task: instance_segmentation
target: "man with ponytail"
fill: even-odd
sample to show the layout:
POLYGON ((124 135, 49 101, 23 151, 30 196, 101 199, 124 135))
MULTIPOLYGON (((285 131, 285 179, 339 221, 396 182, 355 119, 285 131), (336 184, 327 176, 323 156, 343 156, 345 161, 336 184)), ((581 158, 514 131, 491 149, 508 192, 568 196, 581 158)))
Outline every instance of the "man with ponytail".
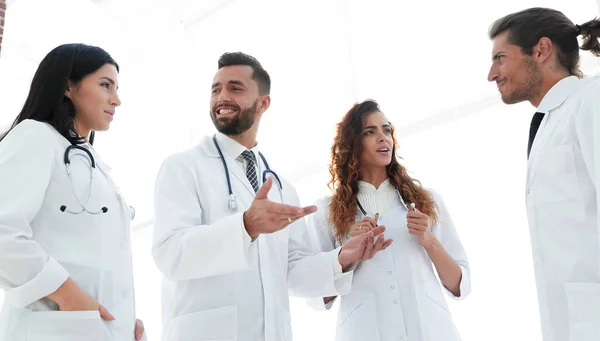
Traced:
POLYGON ((600 180, 600 78, 584 78, 578 67, 580 48, 600 57, 600 20, 592 20, 582 24, 575 24, 559 11, 545 8, 531 8, 499 18, 490 28, 489 35, 493 42, 492 65, 487 79, 496 83, 504 103, 511 104, 528 101, 536 108, 529 132, 526 196, 543 341, 600 340, 600 229, 598 187, 600 180), (578 39, 579 35, 583 39, 580 47, 578 39))

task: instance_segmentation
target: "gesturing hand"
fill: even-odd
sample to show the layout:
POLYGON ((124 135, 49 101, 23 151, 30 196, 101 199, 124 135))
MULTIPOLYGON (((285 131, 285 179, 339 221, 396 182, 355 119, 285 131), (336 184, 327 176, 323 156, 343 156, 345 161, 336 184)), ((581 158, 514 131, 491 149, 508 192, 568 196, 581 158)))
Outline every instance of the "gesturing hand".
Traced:
POLYGON ((244 225, 248 233, 252 238, 256 238, 260 234, 272 233, 280 230, 286 227, 294 221, 307 215, 316 212, 316 206, 301 207, 293 206, 275 202, 269 200, 267 196, 272 186, 273 180, 269 177, 257 192, 253 201, 249 209, 244 214, 244 225))
POLYGON ((384 240, 383 232, 385 231, 385 226, 377 226, 370 231, 350 238, 342 247, 338 256, 338 259, 343 269, 347 268, 358 262, 370 259, 378 252, 387 248, 392 243, 392 239, 384 240))
POLYGON ((357 222, 351 225, 349 232, 350 236, 353 237, 370 231, 376 227, 377 227, 377 221, 379 216, 377 213, 374 219, 367 216, 364 217, 364 218, 357 222))

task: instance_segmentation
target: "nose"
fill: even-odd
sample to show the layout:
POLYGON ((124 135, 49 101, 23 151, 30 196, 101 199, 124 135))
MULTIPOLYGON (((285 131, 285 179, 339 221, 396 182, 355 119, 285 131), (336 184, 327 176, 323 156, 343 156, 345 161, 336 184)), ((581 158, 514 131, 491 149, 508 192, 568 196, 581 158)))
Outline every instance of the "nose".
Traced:
POLYGON ((121 105, 121 101, 119 95, 115 92, 112 98, 111 99, 111 105, 112 105, 116 107, 121 105))
POLYGON ((498 71, 496 69, 495 65, 492 65, 490 68, 488 75, 488 80, 489 82, 493 82, 497 80, 499 75, 498 71))
POLYGON ((226 103, 231 101, 231 98, 226 90, 221 90, 217 98, 217 102, 220 103, 226 103))
POLYGON ((388 138, 384 132, 380 132, 379 137, 379 141, 377 142, 387 142, 388 140, 388 138))

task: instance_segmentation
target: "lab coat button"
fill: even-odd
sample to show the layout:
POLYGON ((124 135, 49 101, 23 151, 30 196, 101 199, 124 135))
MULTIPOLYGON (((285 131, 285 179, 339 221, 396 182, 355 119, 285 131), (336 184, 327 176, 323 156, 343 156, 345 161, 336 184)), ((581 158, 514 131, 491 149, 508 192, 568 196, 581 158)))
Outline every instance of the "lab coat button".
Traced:
POLYGON ((395 286, 392 285, 390 288, 393 289, 395 289, 395 286))
POLYGON ((395 304, 399 303, 395 300, 392 302, 395 304))
POLYGON ((392 273, 392 271, 389 271, 388 274, 391 275, 392 273))

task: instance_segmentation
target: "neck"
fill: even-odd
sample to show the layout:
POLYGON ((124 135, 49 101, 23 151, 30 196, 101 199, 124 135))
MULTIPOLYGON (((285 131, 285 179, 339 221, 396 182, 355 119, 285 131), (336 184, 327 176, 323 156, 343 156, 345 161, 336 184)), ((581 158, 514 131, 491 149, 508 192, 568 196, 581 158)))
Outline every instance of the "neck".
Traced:
POLYGON ((257 130, 253 127, 241 134, 237 135, 229 135, 227 136, 231 138, 240 144, 248 149, 249 149, 253 148, 256 144, 257 130))
POLYGON ((83 137, 86 142, 88 141, 91 129, 86 127, 78 121, 75 121, 74 124, 74 128, 77 133, 80 137, 83 137))
POLYGON ((571 75, 564 72, 550 72, 547 76, 542 78, 538 94, 531 99, 530 102, 534 107, 538 107, 545 96, 550 90, 556 84, 561 80, 571 75))
POLYGON ((378 167, 376 168, 364 168, 360 170, 360 179, 365 182, 369 183, 375 187, 376 189, 388 178, 387 171, 386 167, 378 167))

